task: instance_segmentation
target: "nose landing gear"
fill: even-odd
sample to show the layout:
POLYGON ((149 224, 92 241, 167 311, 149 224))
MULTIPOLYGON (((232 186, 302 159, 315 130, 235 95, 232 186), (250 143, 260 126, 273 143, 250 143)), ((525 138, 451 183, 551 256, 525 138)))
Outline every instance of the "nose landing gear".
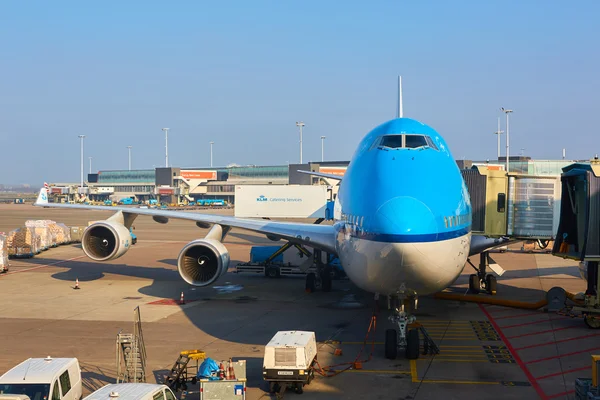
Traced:
POLYGON ((439 353, 439 349, 428 334, 423 326, 416 322, 416 317, 405 310, 417 309, 418 300, 416 296, 412 296, 401 298, 390 296, 388 300, 390 307, 393 311, 389 319, 393 323, 397 326, 397 329, 390 329, 386 330, 385 341, 385 357, 389 359, 396 359, 398 354, 398 349, 404 349, 406 358, 410 360, 419 359, 420 349, 420 333, 423 334, 424 342, 424 354, 431 352, 433 355, 439 353))
POLYGON ((497 281, 495 276, 491 274, 487 274, 486 270, 489 265, 489 252, 484 252, 480 254, 480 259, 479 268, 474 266, 468 258, 467 261, 476 271, 478 273, 469 275, 469 290, 471 293, 478 294, 483 291, 491 295, 495 295, 497 292, 497 281))

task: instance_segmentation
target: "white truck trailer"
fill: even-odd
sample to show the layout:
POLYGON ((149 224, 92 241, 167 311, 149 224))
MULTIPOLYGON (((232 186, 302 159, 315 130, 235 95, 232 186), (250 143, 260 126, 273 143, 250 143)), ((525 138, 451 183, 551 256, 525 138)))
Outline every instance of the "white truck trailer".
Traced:
POLYGON ((235 185, 235 204, 234 213, 235 217, 249 218, 326 218, 327 203, 331 192, 328 186, 322 185, 235 185))

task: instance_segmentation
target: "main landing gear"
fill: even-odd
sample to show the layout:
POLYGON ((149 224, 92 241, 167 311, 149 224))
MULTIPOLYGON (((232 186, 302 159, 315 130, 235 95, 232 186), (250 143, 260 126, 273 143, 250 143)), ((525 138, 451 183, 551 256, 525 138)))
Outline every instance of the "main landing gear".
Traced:
POLYGON ((405 350, 405 357, 410 360, 419 359, 420 349, 420 332, 424 337, 424 354, 431 352, 433 355, 439 353, 439 349, 427 333, 423 326, 416 322, 416 317, 407 311, 411 309, 417 310, 418 299, 415 295, 401 299, 394 297, 389 297, 388 300, 392 315, 388 318, 393 324, 397 326, 397 329, 387 329, 385 336, 385 357, 392 360, 397 358, 399 349, 405 350))
POLYGON ((495 276, 486 273, 486 270, 489 265, 489 252, 482 252, 480 256, 479 268, 474 266, 468 258, 467 261, 477 272, 476 274, 471 274, 469 277, 469 290, 471 293, 478 294, 483 291, 494 296, 497 292, 497 281, 495 276))
POLYGON ((328 264, 323 264, 322 259, 322 254, 321 250, 315 249, 313 255, 315 264, 317 269, 316 273, 312 272, 308 273, 306 277, 306 281, 305 288, 306 292, 310 293, 314 292, 319 289, 325 292, 330 292, 332 289, 332 267, 328 264))

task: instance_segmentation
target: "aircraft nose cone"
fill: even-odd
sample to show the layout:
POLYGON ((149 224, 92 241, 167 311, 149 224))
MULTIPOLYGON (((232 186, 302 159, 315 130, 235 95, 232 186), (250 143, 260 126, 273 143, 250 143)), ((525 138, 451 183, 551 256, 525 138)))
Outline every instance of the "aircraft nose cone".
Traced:
POLYGON ((413 197, 404 196, 400 196, 389 200, 380 206, 376 213, 376 225, 379 232, 387 234, 408 235, 429 235, 437 233, 437 226, 434 215, 428 206, 421 201, 413 197))

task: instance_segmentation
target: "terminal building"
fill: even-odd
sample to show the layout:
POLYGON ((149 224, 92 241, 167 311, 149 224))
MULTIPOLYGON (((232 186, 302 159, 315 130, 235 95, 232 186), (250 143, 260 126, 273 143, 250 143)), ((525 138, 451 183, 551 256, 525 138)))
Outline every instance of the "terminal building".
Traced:
POLYGON ((329 162, 267 166, 232 166, 220 168, 191 168, 161 167, 153 169, 135 170, 110 170, 89 174, 83 188, 77 183, 50 183, 51 198, 57 202, 75 202, 85 200, 102 202, 107 200, 118 201, 124 198, 132 198, 136 201, 145 202, 155 198, 159 203, 176 204, 184 204, 201 199, 223 200, 230 204, 235 204, 235 185, 305 185, 322 184, 333 186, 337 184, 337 180, 321 178, 298 172, 300 170, 326 173, 343 176, 349 163, 349 161, 329 162))
MULTIPOLYGON (((131 198, 136 202, 147 202, 152 199, 160 203, 183 205, 202 199, 223 200, 229 204, 235 204, 235 185, 326 185, 332 187, 334 196, 337 192, 337 180, 313 176, 298 171, 320 172, 332 175, 343 176, 350 161, 329 161, 297 164, 266 166, 231 166, 219 168, 193 168, 163 167, 139 170, 110 170, 89 174, 83 188, 77 183, 50 183, 51 198, 56 202, 103 201, 109 200, 117 202, 125 198, 131 198)), ((509 170, 511 174, 535 176, 560 176, 562 168, 575 162, 571 160, 534 160, 529 157, 515 156, 510 158, 509 170)), ((488 169, 504 171, 506 166, 505 156, 497 160, 474 161, 470 160, 457 160, 457 165, 463 170, 485 165, 488 169)))

